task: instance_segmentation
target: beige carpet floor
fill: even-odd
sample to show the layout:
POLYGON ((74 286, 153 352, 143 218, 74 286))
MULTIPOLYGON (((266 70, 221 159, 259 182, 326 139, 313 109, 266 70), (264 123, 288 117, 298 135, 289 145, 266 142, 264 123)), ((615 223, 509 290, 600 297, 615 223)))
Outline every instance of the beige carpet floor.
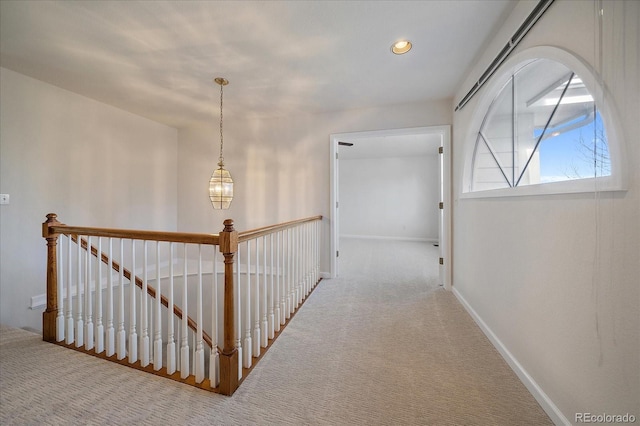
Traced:
POLYGON ((43 342, 40 336, 29 331, 0 327, 0 425, 181 425, 185 424, 204 425, 546 425, 551 421, 450 292, 439 287, 435 276, 437 251, 431 244, 408 242, 387 242, 347 239, 341 241, 340 278, 323 280, 271 349, 232 397, 220 396, 43 342))

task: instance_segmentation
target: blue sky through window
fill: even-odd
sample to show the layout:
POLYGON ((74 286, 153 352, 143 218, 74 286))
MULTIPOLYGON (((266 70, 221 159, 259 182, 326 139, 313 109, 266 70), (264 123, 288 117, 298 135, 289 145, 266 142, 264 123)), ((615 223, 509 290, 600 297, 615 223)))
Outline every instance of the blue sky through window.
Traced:
MULTIPOLYGON (((607 176, 611 174, 608 148, 603 122, 600 115, 597 111, 594 119, 579 118, 562 126, 566 128, 576 126, 576 128, 563 132, 562 129, 546 129, 549 136, 541 142, 538 148, 540 159, 540 183, 587 178, 591 178, 595 176, 607 176), (580 120, 584 121, 581 126, 580 120)), ((538 138, 543 129, 536 129, 533 135, 538 138)))

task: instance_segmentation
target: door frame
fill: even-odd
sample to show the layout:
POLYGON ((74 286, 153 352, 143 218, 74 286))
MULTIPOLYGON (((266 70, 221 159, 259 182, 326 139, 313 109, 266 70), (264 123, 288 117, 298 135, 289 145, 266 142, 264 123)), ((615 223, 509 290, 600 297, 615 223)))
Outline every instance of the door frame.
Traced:
POLYGON ((330 277, 335 278, 338 274, 339 221, 338 194, 339 187, 338 168, 338 141, 343 140, 352 140, 373 137, 427 134, 440 136, 440 145, 442 149, 440 179, 441 201, 443 205, 439 227, 440 231, 439 240, 440 256, 444 262, 439 267, 441 284, 450 291, 452 285, 452 249, 451 226, 452 209, 451 198, 451 125, 442 125, 434 126, 353 132, 330 134, 329 140, 330 144, 330 215, 329 219, 330 229, 330 277))

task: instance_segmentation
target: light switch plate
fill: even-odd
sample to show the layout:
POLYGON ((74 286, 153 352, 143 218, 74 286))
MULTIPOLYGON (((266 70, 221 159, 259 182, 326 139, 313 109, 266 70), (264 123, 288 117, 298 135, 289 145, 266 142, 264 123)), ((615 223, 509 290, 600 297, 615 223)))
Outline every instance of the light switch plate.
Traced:
POLYGON ((0 204, 10 204, 10 195, 8 194, 0 194, 0 204))

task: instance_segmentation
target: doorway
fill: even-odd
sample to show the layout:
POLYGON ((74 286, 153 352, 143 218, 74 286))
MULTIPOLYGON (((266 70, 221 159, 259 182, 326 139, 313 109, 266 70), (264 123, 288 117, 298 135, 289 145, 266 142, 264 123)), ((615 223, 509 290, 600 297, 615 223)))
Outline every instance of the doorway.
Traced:
POLYGON ((440 253, 439 270, 440 283, 449 290, 451 286, 451 200, 450 161, 451 157, 450 146, 450 126, 431 126, 427 127, 408 128, 373 131, 342 133, 330 135, 331 216, 330 221, 330 259, 331 277, 337 277, 339 272, 340 200, 340 155, 353 157, 353 151, 347 151, 354 149, 368 152, 368 156, 382 158, 386 156, 402 156, 409 157, 424 154, 426 150, 437 150, 439 204, 438 209, 438 235, 437 242, 440 253))

